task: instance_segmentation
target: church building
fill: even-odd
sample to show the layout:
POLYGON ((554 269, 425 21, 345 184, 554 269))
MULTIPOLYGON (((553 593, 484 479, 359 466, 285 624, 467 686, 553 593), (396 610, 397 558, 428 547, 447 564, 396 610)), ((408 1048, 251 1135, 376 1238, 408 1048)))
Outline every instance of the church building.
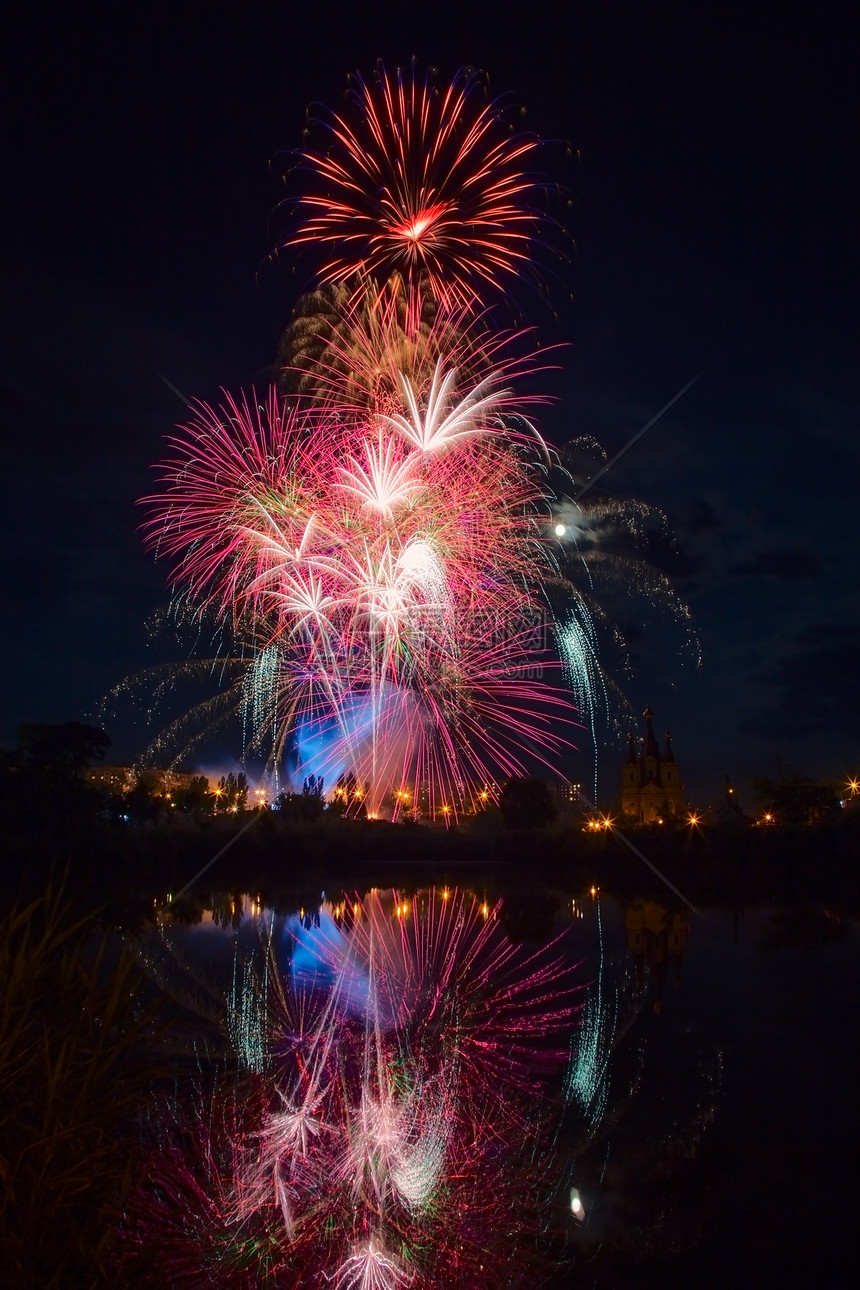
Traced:
POLYGON ((678 768, 673 754, 671 735, 666 734, 665 754, 661 756, 658 744, 652 729, 653 714, 649 707, 643 714, 646 722, 646 731, 638 751, 633 733, 628 735, 628 755, 622 774, 621 808, 623 818, 635 823, 658 823, 667 817, 677 817, 686 811, 686 802, 678 768))

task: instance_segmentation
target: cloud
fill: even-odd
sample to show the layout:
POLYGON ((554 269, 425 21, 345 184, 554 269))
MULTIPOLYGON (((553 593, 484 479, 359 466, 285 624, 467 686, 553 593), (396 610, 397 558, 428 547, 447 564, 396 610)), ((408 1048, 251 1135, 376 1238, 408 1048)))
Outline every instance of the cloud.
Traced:
POLYGON ((676 530, 685 530, 693 535, 718 529, 722 527, 723 521, 718 513, 710 503, 703 499, 695 499, 690 503, 676 507, 671 513, 670 517, 676 530))
POLYGON ((783 548, 760 553, 747 560, 733 563, 728 566, 728 573, 743 577, 765 577, 791 581, 820 577, 823 567, 819 559, 802 550, 783 548))
POLYGON ((645 549, 645 556, 649 563, 671 578, 690 578, 702 572, 706 563, 705 558, 700 554, 682 546, 671 535, 661 531, 649 533, 645 549))
POLYGON ((765 739, 794 739, 815 734, 847 736, 855 740, 860 722, 860 670, 856 667, 860 654, 860 626, 824 623, 807 627, 796 637, 794 650, 754 678, 774 691, 774 698, 740 724, 743 732, 765 739))

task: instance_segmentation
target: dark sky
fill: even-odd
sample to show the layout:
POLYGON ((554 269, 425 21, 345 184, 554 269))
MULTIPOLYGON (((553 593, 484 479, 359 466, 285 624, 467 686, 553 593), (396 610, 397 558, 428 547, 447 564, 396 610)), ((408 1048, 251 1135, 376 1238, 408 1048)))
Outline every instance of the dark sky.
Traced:
MULTIPOLYGON (((570 191, 571 256, 549 287, 558 315, 536 300, 533 318, 547 341, 570 341, 542 427, 553 442, 593 433, 614 453, 693 374, 700 382, 621 462, 606 483, 667 510, 679 541, 672 563, 702 639, 702 667, 686 664, 669 629, 630 607, 638 671, 628 686, 635 708, 654 707, 659 731, 670 726, 686 783, 696 796, 714 796, 727 771, 738 781, 783 770, 840 777, 860 770, 858 568, 857 202, 853 31, 847 5, 833 0, 796 8, 759 0, 744 4, 486 3, 185 3, 49 5, 33 0, 7 18, 4 67, 3 468, 5 656, 0 739, 10 744, 21 721, 85 717, 117 679, 151 661, 143 623, 165 599, 165 570, 141 550, 135 501, 151 487, 151 466, 182 409, 161 376, 190 396, 263 381, 302 280, 288 270, 260 272, 269 245, 268 218, 281 193, 268 160, 299 143, 305 109, 314 99, 338 104, 348 70, 416 58, 449 74, 465 63, 487 68, 494 88, 526 106, 528 127, 579 152, 556 176, 570 191)), ((131 756, 145 739, 125 717, 114 731, 118 756, 131 756)), ((609 756, 601 795, 613 796, 615 769, 609 756)))

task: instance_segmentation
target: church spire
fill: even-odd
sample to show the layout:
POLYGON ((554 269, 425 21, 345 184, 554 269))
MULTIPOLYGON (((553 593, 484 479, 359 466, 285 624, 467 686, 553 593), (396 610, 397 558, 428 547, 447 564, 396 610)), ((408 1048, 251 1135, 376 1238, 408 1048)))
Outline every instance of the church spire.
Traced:
POLYGON ((652 725, 653 713, 649 706, 643 713, 646 723, 646 731, 644 739, 644 757, 652 757, 659 761, 660 755, 656 739, 654 735, 652 725))
POLYGON ((661 757, 658 743, 653 730, 653 712, 648 707, 644 713, 646 729, 639 746, 633 736, 628 736, 628 756, 622 771, 621 807, 627 821, 649 825, 661 825, 669 817, 681 818, 687 807, 678 767, 675 762, 671 735, 666 731, 665 756, 661 757), (641 756, 636 756, 641 747, 641 756))

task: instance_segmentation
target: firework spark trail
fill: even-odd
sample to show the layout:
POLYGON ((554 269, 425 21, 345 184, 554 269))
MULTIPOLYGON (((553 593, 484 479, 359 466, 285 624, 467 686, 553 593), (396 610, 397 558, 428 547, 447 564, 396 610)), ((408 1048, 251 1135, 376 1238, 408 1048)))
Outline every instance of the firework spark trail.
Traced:
POLYGON ((537 346, 535 329, 509 330, 488 313, 466 308, 451 308, 429 301, 420 325, 410 331, 404 301, 394 281, 381 293, 363 276, 352 292, 343 287, 322 289, 302 299, 281 340, 279 352, 280 385, 285 392, 312 399, 315 405, 336 410, 339 416, 373 417, 403 411, 403 379, 423 398, 438 368, 458 371, 461 388, 474 388, 494 373, 499 385, 495 393, 498 414, 515 413, 552 401, 539 392, 514 393, 522 379, 551 369, 550 357, 559 346, 537 346))
POLYGON ((334 1290, 392 1290, 409 1285, 414 1277, 402 1268, 374 1238, 370 1236, 369 1241, 348 1257, 332 1277, 326 1274, 326 1282, 334 1284, 334 1290))
POLYGON ((369 783, 373 812, 403 784, 426 776, 431 812, 443 804, 455 813, 474 796, 474 785, 522 771, 517 746, 557 751, 564 741, 550 725, 553 714, 570 720, 563 695, 550 684, 518 675, 528 660, 525 621, 542 617, 541 569, 548 566, 537 510, 542 494, 522 430, 509 431, 500 409, 511 399, 494 371, 462 390, 457 371, 437 365, 421 400, 406 374, 399 379, 404 413, 378 414, 374 423, 281 402, 272 391, 261 408, 228 397, 222 410, 200 405, 183 438, 174 438, 174 459, 164 467, 165 492, 149 500, 148 539, 174 561, 174 577, 193 604, 231 614, 234 633, 261 642, 268 681, 257 668, 248 675, 255 712, 261 718, 267 694, 285 688, 291 697, 275 722, 281 729, 309 720, 335 736, 332 756, 369 783), (366 702, 368 721, 358 715, 366 702))
MULTIPOLYGON (((298 943, 323 955, 330 965, 338 964, 338 980, 379 978, 372 1001, 382 1024, 394 1026, 418 1019, 436 1034, 454 1025, 460 1037, 459 1060, 484 1062, 491 1054, 502 1078, 526 1083, 534 1062, 534 1040, 551 1041, 567 1024, 557 1009, 557 989, 568 973, 562 956, 553 957, 554 942, 530 957, 500 933, 499 908, 447 899, 434 892, 429 897, 396 904, 396 918, 388 906, 372 896, 364 903, 362 919, 346 939, 335 925, 297 933, 298 943), (523 1048, 522 1020, 528 1017, 528 1041, 523 1048), (553 1008, 545 1015, 542 1005, 549 1000, 553 1008)), ((553 1061, 553 1048, 547 1048, 548 1060, 553 1061)))
POLYGON ((528 171, 539 141, 507 129, 499 103, 487 102, 483 77, 462 72, 440 91, 413 71, 390 76, 380 64, 370 81, 356 76, 350 110, 326 116, 324 149, 306 148, 298 157, 303 187, 293 204, 294 224, 283 246, 312 246, 324 255, 317 301, 329 309, 324 330, 315 334, 308 315, 296 332, 299 397, 225 398, 220 409, 196 403, 193 418, 176 437, 145 527, 150 545, 173 562, 174 591, 194 613, 220 616, 250 663, 240 689, 255 748, 268 724, 276 758, 289 744, 319 743, 317 774, 346 769, 367 786, 370 813, 397 808, 407 783, 411 799, 454 819, 499 780, 553 761, 566 743, 563 724, 575 725, 575 711, 560 687, 527 672, 560 665, 537 655, 528 628, 546 617, 545 577, 553 568, 545 532, 547 448, 524 410, 536 397, 517 401, 509 378, 528 368, 505 352, 509 337, 490 328, 484 297, 527 269, 543 221, 535 203, 542 186, 528 171))
MULTIPOLYGON (((571 683, 594 739, 596 714, 615 690, 596 656, 596 606, 566 577, 547 524, 553 496, 547 481, 555 459, 524 412, 541 397, 516 395, 514 378, 537 368, 507 348, 529 333, 507 333, 490 324, 489 306, 528 270, 548 222, 538 208, 546 187, 531 173, 540 141, 508 128, 501 103, 488 101, 484 76, 462 71, 446 86, 410 70, 390 73, 380 64, 371 78, 355 77, 347 110, 322 114, 294 168, 299 190, 287 201, 293 222, 280 245, 318 252, 317 288, 282 341, 280 382, 293 396, 225 397, 221 409, 195 404, 191 422, 176 437, 145 527, 150 545, 173 562, 175 596, 199 619, 212 613, 225 625, 247 670, 235 681, 249 751, 271 746, 273 771, 287 752, 305 770, 332 780, 348 772, 364 785, 371 815, 399 810, 406 786, 411 802, 453 820, 501 780, 556 763, 577 712, 548 667, 571 683), (546 622, 553 609, 551 582, 568 600, 542 648, 527 640, 529 624, 546 622), (561 660, 547 656, 553 629, 561 660)), ((686 611, 664 577, 658 596, 679 617, 686 611)), ((621 451, 625 451, 692 385, 690 381, 621 451)), ((618 459, 619 453, 572 498, 573 504, 618 459)))
POLYGON ((568 681, 577 702, 586 719, 595 751, 593 770, 593 795, 597 798, 598 763, 596 754, 597 744, 596 720, 599 705, 608 716, 609 706, 607 690, 600 665, 594 623, 584 602, 574 604, 565 620, 557 623, 556 634, 559 650, 565 665, 568 681))
POLYGON ((595 985, 589 994, 583 1009, 581 1025, 575 1037, 571 1064, 565 1080, 565 1096, 576 1100, 592 1133, 596 1131, 604 1115, 608 1094, 608 1069, 614 1041, 618 1009, 617 991, 611 1001, 603 996, 609 991, 605 977, 605 951, 600 903, 598 898, 597 907, 597 920, 599 953, 595 985))
POLYGON ((320 917, 319 926, 298 924, 285 971, 271 921, 261 927, 261 950, 270 960, 268 970, 236 973, 231 1026, 246 1075, 220 1078, 200 1106, 199 1116, 161 1143, 154 1187, 146 1187, 129 1210, 127 1235, 132 1248, 145 1249, 158 1231, 156 1260, 168 1283, 183 1287, 320 1284, 336 1286, 488 1288, 517 1285, 532 1267, 541 1211, 552 1185, 546 1174, 543 1084, 561 1074, 577 1006, 573 970, 555 943, 532 955, 510 945, 497 915, 472 896, 446 890, 421 893, 410 900, 378 892, 320 917), (265 1031, 264 1060, 258 1063, 260 1023, 265 1031), (505 1242, 506 1260, 492 1258, 500 1240, 505 1242))
POLYGON ((665 574, 649 560, 649 539, 657 532, 663 541, 673 542, 666 514, 643 501, 602 496, 581 500, 595 482, 693 383, 688 383, 610 462, 600 444, 589 435, 574 439, 559 454, 558 464, 561 481, 553 508, 558 549, 560 603, 554 608, 556 645, 564 664, 566 679, 591 731, 594 752, 592 794, 597 799, 598 755, 598 716, 608 729, 620 734, 619 716, 633 717, 630 705, 605 663, 602 644, 609 643, 623 672, 632 674, 631 651, 623 633, 606 609, 605 593, 646 599, 652 608, 667 613, 680 631, 681 648, 692 653, 697 662, 701 662, 701 650, 690 610, 665 574), (592 462, 595 457, 603 463, 595 472, 592 462), (586 481, 576 489, 576 483, 584 474, 586 481))
POLYGON ((490 433, 500 400, 507 392, 498 393, 492 388, 498 377, 493 372, 452 408, 448 408, 457 379, 456 368, 443 373, 440 363, 436 368, 423 410, 419 406, 416 394, 408 378, 402 375, 400 382, 409 417, 395 416, 380 418, 400 432, 407 441, 423 453, 437 453, 468 437, 490 433))
POLYGON ((297 155, 302 188, 293 205, 293 226, 281 245, 309 248, 325 257, 316 277, 323 283, 342 283, 361 273, 385 285, 395 273, 403 283, 413 327, 418 322, 424 294, 451 307, 479 307, 487 291, 499 292, 500 284, 530 271, 536 230, 543 222, 534 202, 542 186, 523 168, 532 165, 540 145, 536 137, 507 130, 499 103, 485 102, 483 77, 477 73, 459 73, 449 86, 437 91, 428 78, 421 82, 415 72, 390 74, 380 65, 371 81, 356 75, 348 113, 324 113, 318 124, 324 133, 322 147, 305 149, 297 155))

